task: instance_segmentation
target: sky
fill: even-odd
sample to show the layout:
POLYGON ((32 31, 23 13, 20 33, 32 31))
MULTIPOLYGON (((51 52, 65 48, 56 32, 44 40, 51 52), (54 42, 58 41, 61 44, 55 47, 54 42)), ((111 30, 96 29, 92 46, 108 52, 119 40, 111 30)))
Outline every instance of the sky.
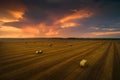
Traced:
POLYGON ((120 38, 120 0, 0 0, 0 38, 30 38, 49 37, 60 37, 64 38, 68 37, 87 38, 120 38))

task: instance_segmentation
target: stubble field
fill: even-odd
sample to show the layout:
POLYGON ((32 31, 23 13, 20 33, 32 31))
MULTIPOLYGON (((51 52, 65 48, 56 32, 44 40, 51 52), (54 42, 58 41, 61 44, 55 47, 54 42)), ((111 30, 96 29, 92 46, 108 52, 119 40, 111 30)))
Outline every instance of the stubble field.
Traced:
POLYGON ((120 80, 120 40, 89 40, 69 39, 0 39, 0 80, 120 80), (88 66, 83 68, 79 65, 81 59, 86 59, 88 62, 88 66), (43 54, 35 54, 36 50, 43 50, 43 54))

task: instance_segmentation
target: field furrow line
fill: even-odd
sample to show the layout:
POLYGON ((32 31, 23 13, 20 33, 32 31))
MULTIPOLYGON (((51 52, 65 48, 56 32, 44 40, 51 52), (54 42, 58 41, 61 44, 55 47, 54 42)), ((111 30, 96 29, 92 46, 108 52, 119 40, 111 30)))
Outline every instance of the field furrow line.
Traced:
MULTIPOLYGON (((46 61, 42 61, 38 63, 32 64, 27 67, 24 67, 14 71, 11 72, 0 76, 6 76, 6 75, 9 76, 9 74, 17 75, 17 74, 15 74, 17 71, 21 71, 21 73, 26 71, 27 72, 27 71, 32 71, 30 70, 32 68, 33 71, 37 67, 37 68, 40 67, 40 64, 42 64, 42 62, 43 62, 44 65, 46 64, 47 65, 47 63, 49 63, 49 61, 47 60, 46 61), (32 68, 33 66, 34 68, 32 68), (46 63, 46 62, 48 62, 46 63), (30 67, 28 68, 28 67, 30 67), (26 70, 28 70, 26 71, 26 70)), ((60 55, 58 55, 61 58, 63 55, 60 56, 60 55)), ((57 60, 57 57, 55 56, 54 57, 56 57, 56 60, 57 60)), ((52 62, 55 61, 54 59, 52 62)), ((56 64, 56 62, 54 64, 56 64)), ((20 73, 17 73, 20 74, 20 73)), ((43 67, 44 68, 44 66, 43 67)), ((71 56, 70 56, 71 57, 71 56)), ((64 59, 64 58, 63 59, 64 59)))

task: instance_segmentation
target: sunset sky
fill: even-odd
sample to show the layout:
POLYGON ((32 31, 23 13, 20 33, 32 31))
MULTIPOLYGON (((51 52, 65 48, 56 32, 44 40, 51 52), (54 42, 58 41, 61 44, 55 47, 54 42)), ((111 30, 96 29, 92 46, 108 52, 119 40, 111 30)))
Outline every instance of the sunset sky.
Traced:
POLYGON ((120 38, 120 0, 0 0, 0 38, 24 38, 53 37, 69 37, 88 38, 120 38))

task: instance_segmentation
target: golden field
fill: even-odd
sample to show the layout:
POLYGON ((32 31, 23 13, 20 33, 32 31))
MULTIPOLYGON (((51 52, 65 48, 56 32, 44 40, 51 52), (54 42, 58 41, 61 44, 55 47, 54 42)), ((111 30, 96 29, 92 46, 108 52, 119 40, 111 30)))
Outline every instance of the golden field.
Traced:
POLYGON ((120 40, 95 40, 89 39, 91 40, 69 39, 51 39, 48 38, 44 39, 0 39, 0 80, 120 80, 120 40), (81 59, 86 59, 88 62, 88 66, 83 68, 79 65, 81 59), (36 50, 41 50, 44 52, 41 54, 35 54, 36 50), (49 45, 52 44, 51 46, 49 45))

